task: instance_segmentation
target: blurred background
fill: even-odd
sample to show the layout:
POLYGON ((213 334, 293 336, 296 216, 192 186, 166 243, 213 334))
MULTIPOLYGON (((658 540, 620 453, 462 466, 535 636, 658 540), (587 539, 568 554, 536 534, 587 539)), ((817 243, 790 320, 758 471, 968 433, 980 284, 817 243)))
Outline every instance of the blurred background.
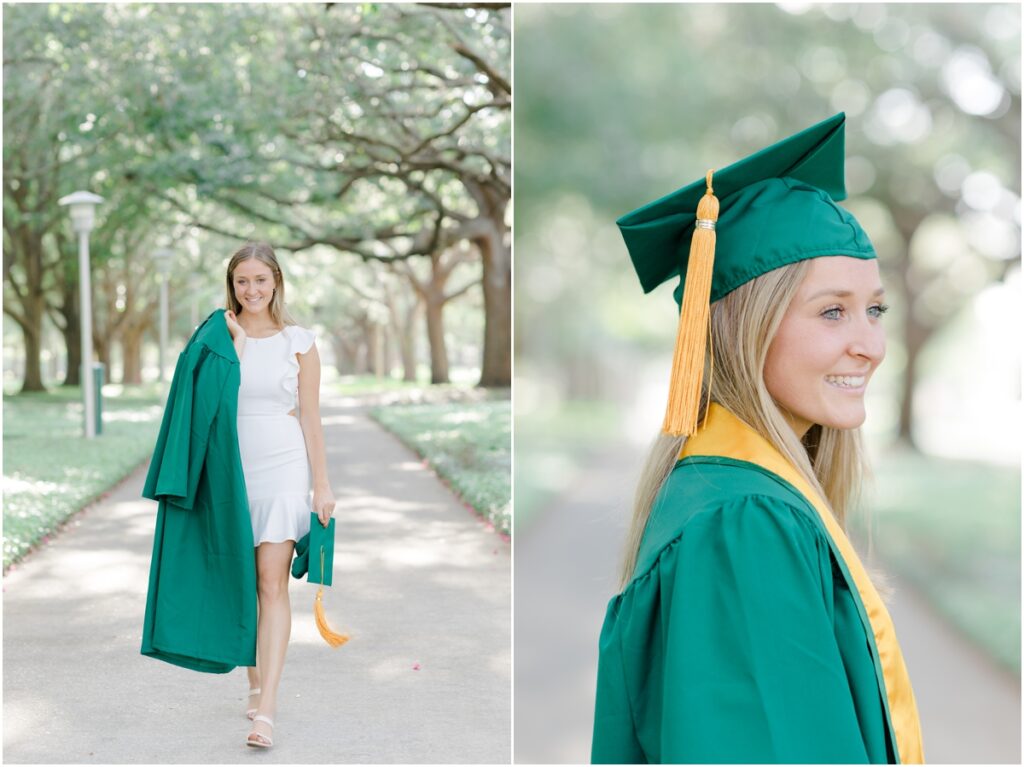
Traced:
POLYGON ((865 428, 875 472, 874 482, 851 531, 863 556, 889 576, 893 590, 890 604, 921 710, 926 758, 931 762, 1020 762, 1020 543, 1021 335, 1020 226, 1020 6, 1013 4, 781 4, 692 5, 520 5, 515 12, 516 303, 515 308, 515 760, 519 762, 586 762, 589 756, 598 635, 607 601, 613 594, 635 478, 662 418, 677 314, 670 283, 644 298, 615 225, 614 218, 841 110, 847 112, 847 202, 877 246, 887 293, 888 357, 873 379, 865 428))
POLYGON ((4 6, 3 205, 4 569, 12 565, 72 515, 147 459, 156 435, 164 397, 179 352, 200 321, 225 302, 225 264, 247 238, 273 244, 285 275, 288 307, 298 323, 316 330, 323 364, 322 396, 360 397, 382 424, 416 446, 472 507, 505 535, 511 526, 511 232, 511 11, 506 5, 442 7, 390 4, 13 4, 4 6), (78 240, 61 199, 77 189, 101 195, 89 240, 90 306, 81 306, 78 240), (83 436, 82 309, 92 318, 91 347, 102 389, 99 442, 89 450, 83 436))
MULTIPOLYGON (((3 8, 3 547, 4 592, 3 759, 8 762, 162 761, 144 750, 174 736, 179 761, 233 761, 195 689, 167 665, 145 661, 138 650, 157 503, 138 499, 177 359, 198 323, 225 304, 227 260, 248 238, 271 243, 282 267, 287 305, 296 322, 315 331, 321 361, 320 412, 338 519, 336 569, 362 570, 334 593, 332 625, 347 629, 364 603, 366 620, 398 641, 434 645, 438 655, 370 640, 356 675, 313 655, 311 601, 296 595, 291 679, 314 709, 301 669, 313 672, 322 691, 338 688, 381 732, 356 721, 315 719, 317 732, 278 745, 276 761, 488 762, 508 760, 511 737, 510 537, 511 519, 511 9, 508 3, 4 3, 3 8), (90 231, 67 196, 87 191, 90 231), (168 716, 164 703, 185 700, 191 721, 168 716)), ((241 692, 240 670, 221 678, 241 692)), ((340 665, 360 656, 335 655, 340 665)))

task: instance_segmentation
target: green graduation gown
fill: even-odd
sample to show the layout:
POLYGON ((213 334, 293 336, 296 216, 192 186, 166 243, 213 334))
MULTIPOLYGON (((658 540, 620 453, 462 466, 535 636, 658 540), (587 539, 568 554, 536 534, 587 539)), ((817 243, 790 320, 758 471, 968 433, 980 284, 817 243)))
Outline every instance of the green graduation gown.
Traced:
POLYGON ((609 604, 601 635, 592 754, 593 763, 890 763, 923 761, 916 708, 899 649, 876 592, 866 610, 851 572, 852 549, 836 544, 841 532, 831 531, 806 495, 765 465, 780 471, 781 456, 745 424, 715 404, 706 431, 690 438, 698 454, 685 454, 668 477, 651 511, 631 581, 609 604))
POLYGON ((224 309, 215 310, 195 332, 178 359, 158 437, 142 495, 159 502, 153 548, 141 652, 145 655, 201 672, 225 673, 237 666, 255 666, 257 614, 256 575, 252 532, 237 436, 237 399, 240 382, 240 365, 224 317, 224 309))

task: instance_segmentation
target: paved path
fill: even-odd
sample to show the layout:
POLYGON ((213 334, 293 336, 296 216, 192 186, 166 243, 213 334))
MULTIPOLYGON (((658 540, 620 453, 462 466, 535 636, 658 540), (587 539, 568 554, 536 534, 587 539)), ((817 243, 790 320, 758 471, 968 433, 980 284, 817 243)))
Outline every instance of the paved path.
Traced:
POLYGON ((335 585, 324 593, 329 622, 354 638, 336 651, 322 641, 313 622, 314 587, 293 580, 291 590, 294 622, 280 693, 274 749, 266 753, 243 745, 249 722, 244 718, 246 678, 242 668, 225 675, 200 674, 144 657, 139 653, 156 503, 139 498, 147 467, 137 470, 104 501, 84 513, 50 544, 4 578, 3 715, 3 760, 8 763, 241 763, 250 760, 277 763, 508 763, 511 745, 510 546, 470 514, 404 446, 365 416, 356 400, 339 400, 322 404, 330 476, 338 499, 335 585))
MULTIPOLYGON (((640 456, 627 448, 598 455, 563 497, 529 529, 517 533, 515 580, 515 759, 516 763, 585 763, 589 758, 597 658, 597 640, 607 601, 617 587, 615 578, 640 456)), ((998 668, 943 621, 907 585, 895 582, 896 593, 889 605, 913 681, 921 715, 926 757, 929 763, 1021 763, 1021 705, 1019 680, 998 668)))

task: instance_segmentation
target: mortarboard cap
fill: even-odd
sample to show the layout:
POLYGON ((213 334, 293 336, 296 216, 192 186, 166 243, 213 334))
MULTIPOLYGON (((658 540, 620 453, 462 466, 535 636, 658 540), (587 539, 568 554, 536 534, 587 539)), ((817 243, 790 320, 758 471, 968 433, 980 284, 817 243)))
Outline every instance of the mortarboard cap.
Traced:
POLYGON ((334 631, 327 622, 323 606, 323 586, 331 586, 332 580, 335 529, 335 519, 330 519, 326 527, 321 524, 316 513, 311 511, 310 531, 296 543, 294 551, 296 555, 291 568, 292 576, 298 578, 307 575, 308 582, 320 584, 314 602, 314 617, 318 630, 330 646, 337 647, 348 641, 349 636, 334 631))
POLYGON ((840 113, 756 153, 619 218, 617 222, 645 293, 679 274, 681 282, 674 293, 681 309, 669 404, 663 429, 670 434, 691 434, 695 431, 710 314, 708 306, 744 283, 784 265, 822 256, 848 256, 869 259, 877 257, 868 237, 853 216, 835 203, 845 198, 845 113, 840 113))

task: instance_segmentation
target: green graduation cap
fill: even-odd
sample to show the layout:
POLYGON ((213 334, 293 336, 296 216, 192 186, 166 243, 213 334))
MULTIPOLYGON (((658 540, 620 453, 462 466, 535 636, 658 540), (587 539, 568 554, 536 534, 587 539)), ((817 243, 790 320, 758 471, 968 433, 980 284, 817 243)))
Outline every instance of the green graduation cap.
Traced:
POLYGON ((710 316, 710 304, 752 279, 787 264, 822 256, 848 256, 869 259, 877 257, 870 241, 854 217, 835 202, 846 197, 844 174, 845 113, 840 113, 729 166, 627 214, 616 220, 645 293, 678 275, 681 281, 674 294, 681 306, 680 319, 664 432, 689 435, 695 433, 710 316))
POLYGON ((332 580, 335 528, 335 519, 330 519, 326 527, 321 524, 316 513, 311 511, 310 520, 310 531, 297 542, 294 549, 295 557, 291 569, 293 577, 300 578, 306 574, 308 582, 320 584, 314 602, 314 617, 318 631, 331 647, 338 647, 347 642, 350 637, 333 630, 327 622, 323 604, 323 586, 331 586, 332 580))

